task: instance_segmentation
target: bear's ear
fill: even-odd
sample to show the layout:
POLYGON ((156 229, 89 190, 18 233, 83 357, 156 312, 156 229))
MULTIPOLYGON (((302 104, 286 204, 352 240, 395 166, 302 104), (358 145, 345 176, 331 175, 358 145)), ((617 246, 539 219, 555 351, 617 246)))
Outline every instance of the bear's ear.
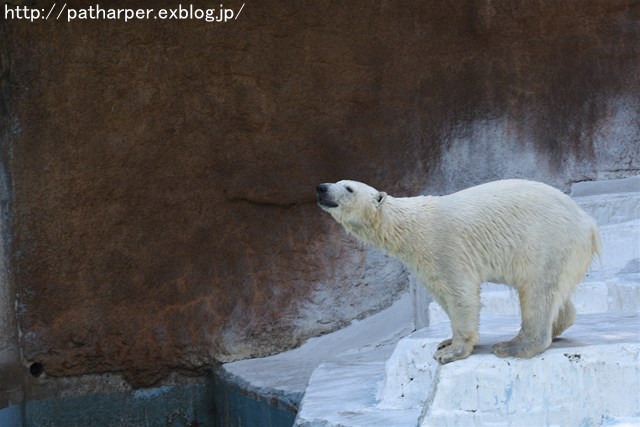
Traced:
POLYGON ((376 205, 377 208, 381 206, 387 196, 387 194, 388 193, 380 191, 375 197, 376 205))

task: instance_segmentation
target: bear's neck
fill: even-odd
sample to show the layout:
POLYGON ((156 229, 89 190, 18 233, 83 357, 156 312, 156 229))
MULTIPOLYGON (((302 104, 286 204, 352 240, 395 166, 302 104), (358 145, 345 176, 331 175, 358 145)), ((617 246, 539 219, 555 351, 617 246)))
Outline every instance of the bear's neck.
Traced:
POLYGON ((371 218, 370 223, 357 229, 352 229, 352 232, 363 240, 386 251, 391 254, 402 259, 411 255, 415 240, 414 235, 428 226, 430 211, 428 201, 429 197, 395 198, 387 195, 387 198, 379 208, 376 215, 371 218))

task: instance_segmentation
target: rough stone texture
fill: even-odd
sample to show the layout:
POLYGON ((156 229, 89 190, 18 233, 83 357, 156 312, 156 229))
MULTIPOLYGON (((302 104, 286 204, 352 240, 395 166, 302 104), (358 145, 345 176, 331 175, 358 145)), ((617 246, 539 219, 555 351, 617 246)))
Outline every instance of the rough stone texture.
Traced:
MULTIPOLYGON (((23 382, 23 369, 20 363, 18 340, 18 333, 14 309, 15 293, 14 285, 9 279, 9 260, 11 233, 9 217, 10 196, 10 188, 9 175, 7 169, 7 137, 8 121, 5 99, 7 84, 8 60, 6 46, 1 40, 4 39, 4 28, 0 20, 0 409, 22 402, 24 397, 23 382)), ((3 418, 0 414, 0 426, 3 422, 3 418)))
MULTIPOLYGON (((640 8, 636 1, 529 1, 499 2, 462 0, 441 2, 359 1, 344 3, 311 0, 298 2, 263 1, 246 4, 238 20, 223 24, 192 21, 77 21, 5 21, 8 74, 2 73, 7 102, 5 153, 12 178, 12 285, 17 291, 17 314, 25 363, 40 361, 49 375, 61 376, 122 371, 133 385, 150 385, 174 370, 196 370, 216 362, 276 352, 390 304, 408 279, 397 263, 378 276, 387 262, 379 253, 363 250, 314 206, 314 184, 350 177, 401 195, 423 191, 444 192, 491 179, 519 176, 543 180, 565 188, 570 181, 625 175, 640 170, 640 8)), ((151 7, 146 3, 116 1, 108 7, 151 7)))

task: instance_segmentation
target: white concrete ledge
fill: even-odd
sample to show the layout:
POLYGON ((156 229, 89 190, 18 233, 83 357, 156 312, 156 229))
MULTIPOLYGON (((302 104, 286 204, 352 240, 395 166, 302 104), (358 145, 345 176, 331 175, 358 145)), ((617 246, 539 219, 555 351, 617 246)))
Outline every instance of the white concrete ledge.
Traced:
POLYGON ((343 329, 324 336, 310 339, 299 348, 268 357, 231 362, 223 365, 223 374, 240 387, 248 391, 278 399, 287 404, 295 406, 300 402, 312 372, 321 364, 327 362, 347 362, 384 361, 390 356, 398 340, 413 330, 411 301, 409 293, 406 293, 390 307, 361 321, 355 321, 350 325, 343 329))
POLYGON ((438 343, 449 334, 447 322, 423 329, 401 340, 383 368, 381 363, 321 365, 312 375, 296 421, 298 426, 425 426, 526 425, 549 426, 554 425, 595 426, 629 422, 640 423, 640 317, 636 314, 602 314, 581 316, 576 323, 542 355, 529 359, 500 359, 489 352, 493 343, 510 339, 518 330, 519 318, 507 316, 488 316, 482 320, 480 343, 469 358, 443 366, 438 365, 431 357, 438 343))

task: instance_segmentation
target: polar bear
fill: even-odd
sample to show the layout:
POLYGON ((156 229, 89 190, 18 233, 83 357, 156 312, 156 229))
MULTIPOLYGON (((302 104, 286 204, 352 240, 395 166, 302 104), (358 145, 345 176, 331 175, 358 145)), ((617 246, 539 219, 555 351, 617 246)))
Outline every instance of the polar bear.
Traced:
POLYGON ((494 344, 492 351, 499 357, 531 357, 544 351, 555 337, 572 325, 575 319, 575 309, 569 297, 588 270, 594 255, 599 255, 601 248, 597 224, 572 199, 560 191, 542 183, 516 179, 496 181, 469 188, 446 196, 425 196, 397 198, 359 182, 346 180, 317 185, 317 203, 350 233, 398 258, 409 267, 451 319, 452 338, 441 342, 433 357, 442 364, 465 358, 470 355, 477 341, 480 307, 480 286, 482 282, 503 283, 516 289, 519 297, 522 321, 518 335, 510 341, 494 344))

